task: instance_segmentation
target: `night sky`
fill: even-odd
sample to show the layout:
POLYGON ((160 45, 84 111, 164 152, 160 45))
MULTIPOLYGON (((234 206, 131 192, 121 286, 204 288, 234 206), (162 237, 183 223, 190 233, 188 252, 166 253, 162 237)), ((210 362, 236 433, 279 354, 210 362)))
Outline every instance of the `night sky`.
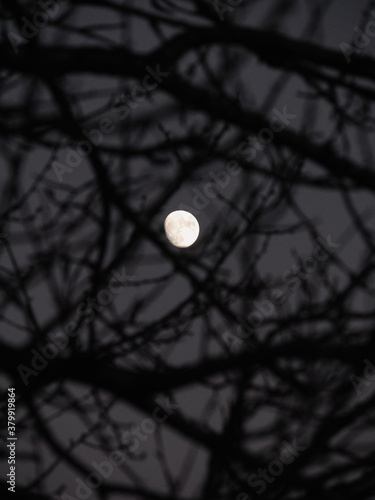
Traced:
POLYGON ((375 330, 374 285, 375 259, 374 193, 375 7, 370 1, 224 0, 129 0, 29 1, 9 0, 1 3, 0 82, 0 291, 0 391, 1 397, 0 482, 1 498, 36 499, 254 500, 375 499, 375 330), (200 226, 199 239, 189 248, 175 248, 164 235, 164 219, 176 209, 194 214, 200 226), (9 482, 11 442, 15 442, 15 484, 9 482))

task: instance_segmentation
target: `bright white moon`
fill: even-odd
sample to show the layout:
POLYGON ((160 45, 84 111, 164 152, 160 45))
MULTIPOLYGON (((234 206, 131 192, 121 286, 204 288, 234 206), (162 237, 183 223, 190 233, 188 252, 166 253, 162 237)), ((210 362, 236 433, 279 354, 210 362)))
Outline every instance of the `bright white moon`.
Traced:
POLYGON ((199 224, 196 218, 189 212, 182 210, 178 210, 169 214, 165 219, 164 226, 167 238, 175 247, 184 248, 191 246, 197 239, 199 234, 199 224))

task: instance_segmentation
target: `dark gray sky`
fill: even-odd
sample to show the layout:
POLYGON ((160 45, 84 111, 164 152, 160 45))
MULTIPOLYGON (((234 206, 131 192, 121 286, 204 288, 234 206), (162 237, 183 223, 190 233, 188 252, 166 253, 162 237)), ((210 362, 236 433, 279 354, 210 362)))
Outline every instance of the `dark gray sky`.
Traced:
MULTIPOLYGON (((105 116, 113 119, 114 129, 101 146, 143 148, 165 139, 165 130, 174 138, 199 129, 204 121, 203 113, 186 107, 179 115, 174 101, 161 83, 148 99, 138 104, 123 121, 108 108, 113 99, 137 86, 139 80, 78 74, 63 77, 60 82, 80 104, 73 104, 77 117, 93 115, 83 126, 90 130, 105 116)), ((307 85, 300 77, 286 74, 282 91, 273 98, 270 92, 281 73, 260 62, 246 51, 238 49, 239 73, 222 75, 226 90, 240 101, 246 109, 256 109, 271 119, 273 108, 295 114, 290 129, 304 131, 315 143, 331 135, 333 129, 332 114, 325 103, 306 105, 307 85)), ((128 317, 137 300, 144 299, 138 325, 148 327, 179 305, 192 294, 191 283, 177 271, 156 245, 143 237, 124 258, 123 266, 134 278, 106 311, 107 320, 122 323, 127 336, 133 333, 127 326, 128 317), (169 278, 157 285, 151 281, 170 274, 169 278)), ((250 174, 242 167, 240 175, 231 177, 229 184, 199 212, 200 236, 198 242, 186 251, 172 249, 177 258, 188 258, 196 263, 192 267, 197 276, 202 277, 214 258, 214 246, 220 246, 227 232, 241 224, 241 218, 229 210, 223 197, 243 209, 254 195, 254 205, 259 202, 252 191, 257 186, 266 195, 269 183, 250 174)), ((89 41, 85 33, 80 39, 75 31, 45 29, 38 36, 36 44, 76 46, 80 44, 107 47, 124 47, 143 54, 153 50, 160 42, 148 24, 136 17, 125 20, 109 9, 92 8, 84 4, 64 20, 68 27, 91 28, 99 24, 122 23, 121 30, 97 29, 106 39, 89 41)), ((262 250, 263 241, 255 232, 248 234, 243 245, 223 262, 220 273, 229 286, 241 278, 247 263, 257 251, 263 253, 256 266, 257 280, 267 282, 272 290, 296 261, 296 254, 304 258, 312 255, 317 244, 306 231, 272 237, 266 249, 262 250)), ((332 1, 311 35, 312 2, 303 1, 284 19, 280 16, 277 30, 298 42, 301 38, 340 51, 340 44, 352 40, 355 26, 360 25, 366 2, 345 2, 332 1)), ((339 193, 330 189, 300 188, 294 192, 296 202, 320 234, 340 243, 339 257, 354 271, 364 254, 359 233, 345 237, 352 223, 339 193)), ((114 158, 104 151, 101 157, 114 173, 118 187, 136 212, 145 213, 177 171, 179 162, 172 150, 154 165, 146 158, 114 158)), ((237 146, 252 134, 229 125, 223 140, 223 158, 210 158, 200 166, 162 206, 153 219, 151 227, 164 240, 163 222, 168 213, 179 208, 181 203, 194 207, 194 198, 211 180, 210 173, 222 171, 230 158, 238 159, 237 146)), ((214 400, 212 390, 203 385, 193 385, 173 393, 181 412, 192 419, 205 421, 207 427, 220 432, 235 394, 230 384, 218 390, 214 400)), ((164 424, 160 428, 170 472, 178 476, 187 468, 187 459, 195 463, 186 476, 180 495, 192 498, 199 494, 207 465, 208 454, 200 448, 190 457, 195 445, 164 424)), ((209 327, 220 337, 231 325, 219 311, 213 311, 190 322, 180 321, 189 332, 181 331, 181 338, 162 348, 161 361, 175 367, 198 359, 201 355, 203 331, 209 327)), ((51 161, 51 144, 55 145, 57 158, 63 161, 68 140, 52 130, 46 136, 50 146, 27 149, 20 162, 20 174, 17 180, 19 195, 29 190, 36 178, 51 161)), ((156 492, 167 492, 168 488, 158 453, 161 446, 154 433, 141 444, 142 460, 130 463, 140 482, 156 492)), ((34 104, 40 118, 55 115, 55 106, 50 95, 40 83, 34 87, 25 85, 25 76, 11 77, 3 91, 2 105, 10 107, 26 102, 27 91, 34 94, 34 104)), ((56 417, 58 397, 49 404, 39 402, 44 419, 51 417, 49 424, 64 447, 82 435, 90 424, 88 419, 79 419, 76 411, 63 411, 56 417)), ((55 216, 57 225, 76 220, 77 214, 68 203, 65 211, 59 212, 39 188, 22 208, 22 215, 39 211, 35 226, 40 228, 40 251, 44 248, 43 224, 55 216)), ((19 432, 18 484, 28 484, 52 463, 54 455, 45 446, 40 448, 39 463, 33 468, 22 463, 21 454, 34 448, 38 435, 31 426, 19 432)), ((54 318, 61 305, 51 286, 50 276, 41 275, 33 286, 30 300, 39 324, 43 327, 54 318)), ((248 8, 238 7, 228 17, 242 26, 258 28, 273 27, 275 1, 247 2, 248 8)), ((62 199, 66 189, 75 190, 94 180, 90 156, 59 183, 51 167, 45 177, 54 197, 62 199)), ((73 275, 64 274, 63 269, 56 270, 55 282, 62 302, 67 295, 73 301, 83 297, 90 281, 87 270, 78 267, 73 275), (78 283, 71 287, 68 280, 77 278, 78 283)), ((30 333, 12 326, 11 320, 23 324, 20 311, 11 306, 5 310, 7 319, 1 330, 1 341, 8 346, 25 346, 30 340, 30 333)), ((16 245, 19 266, 32 266, 36 248, 31 246, 26 228, 13 219, 11 239, 16 245)), ((78 231, 65 234, 64 250, 71 255, 79 254, 89 241, 94 241, 98 231, 94 220, 78 231)), ((59 485, 66 485, 66 492, 74 496, 77 473, 64 464, 59 464, 43 482, 47 491, 54 491, 59 485)), ((110 411, 110 416, 121 426, 140 425, 148 415, 119 400, 110 411)), ((104 264, 109 264, 111 255, 131 236, 133 228, 118 215, 113 216, 108 254, 104 264)), ((257 229, 276 225, 281 228, 297 220, 288 205, 266 213, 257 222, 257 229)), ((338 137, 335 145, 340 152, 359 162, 366 162, 354 128, 348 128, 349 139, 338 137), (346 151, 346 139, 351 145, 350 151, 346 151)), ((75 456, 89 464, 107 459, 109 453, 93 444, 99 436, 94 434, 93 440, 75 447, 75 456)), ((68 387, 94 422, 99 416, 97 401, 91 397, 84 401, 90 391, 86 386, 76 385, 68 387)), ((3 185, 8 187, 10 155, 21 149, 19 137, 9 139, 0 157, 0 174, 3 185)), ((252 429, 262 428, 277 415, 277 410, 265 406, 253 416, 252 429)), ((373 196, 361 190, 353 196, 359 212, 373 207, 373 196)), ((101 323, 95 326, 102 343, 115 341, 118 335, 101 323)), ((181 59, 178 69, 183 71, 197 63, 197 54, 191 52, 181 59)), ((257 158, 261 164, 283 153, 267 147, 257 158)), ((115 469, 110 481, 131 483, 126 470, 115 469)), ((125 360, 126 366, 147 367, 147 359, 138 355, 125 360)), ((336 267, 328 272, 340 287, 345 285, 345 275, 336 267)), ((211 339, 206 349, 213 355, 223 353, 223 346, 211 339)), ((281 314, 297 308, 299 297, 298 293, 289 300, 281 314)), ((4 250, 1 255, 1 266, 5 274, 13 265, 4 250)), ((321 173, 321 169, 307 159, 303 171, 321 173)), ((212 68, 217 69, 222 62, 219 53, 212 55, 212 68)), ((146 0, 132 5, 141 9, 153 9, 146 0)), ((267 445, 267 436, 252 444, 257 449, 267 445)), ((375 40, 362 53, 373 56, 375 40)), ((174 18, 197 22, 179 11, 174 18)), ((3 23, 3 33, 15 29, 11 22, 3 23)), ((69 319, 52 328, 51 335, 61 330, 69 319)), ((8 193, 4 192, 2 210, 7 209, 8 193)), ((11 382, 3 376, 0 387, 4 389, 11 382)), ((7 469, 2 460, 0 464, 1 479, 7 469)), ((243 308, 243 302, 232 307, 239 314, 243 308)), ((318 276, 311 277, 312 289, 318 284, 318 276)), ((357 297, 367 308, 369 297, 357 297)), ((177 30, 169 28, 163 35, 172 36, 177 30)), ((188 160, 188 153, 182 149, 180 158, 188 160)), ((21 406, 17 419, 21 422, 24 414, 21 406)), ((102 400, 109 401, 113 396, 101 395, 102 400)), ((94 256, 94 245, 88 256, 94 256)), ((87 341, 87 331, 82 340, 87 341)), ((94 203, 100 205, 99 197, 94 203)))

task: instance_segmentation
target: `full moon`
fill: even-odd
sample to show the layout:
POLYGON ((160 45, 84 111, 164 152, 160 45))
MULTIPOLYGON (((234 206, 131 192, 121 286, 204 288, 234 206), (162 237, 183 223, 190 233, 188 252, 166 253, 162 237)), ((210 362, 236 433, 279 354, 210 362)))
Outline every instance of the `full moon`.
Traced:
POLYGON ((170 213, 166 218, 164 224, 165 232, 168 239, 174 246, 181 248, 186 248, 192 245, 197 240, 199 233, 199 224, 196 218, 189 212, 182 210, 178 210, 170 213))

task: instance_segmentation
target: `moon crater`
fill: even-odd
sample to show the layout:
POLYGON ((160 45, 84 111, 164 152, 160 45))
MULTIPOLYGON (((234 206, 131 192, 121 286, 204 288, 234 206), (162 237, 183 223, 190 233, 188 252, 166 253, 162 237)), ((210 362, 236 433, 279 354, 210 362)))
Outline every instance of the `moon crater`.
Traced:
POLYGON ((170 213, 166 218, 164 224, 165 232, 168 239, 174 246, 181 248, 186 248, 192 245, 197 240, 199 233, 199 224, 196 218, 189 212, 182 210, 178 210, 170 213))

